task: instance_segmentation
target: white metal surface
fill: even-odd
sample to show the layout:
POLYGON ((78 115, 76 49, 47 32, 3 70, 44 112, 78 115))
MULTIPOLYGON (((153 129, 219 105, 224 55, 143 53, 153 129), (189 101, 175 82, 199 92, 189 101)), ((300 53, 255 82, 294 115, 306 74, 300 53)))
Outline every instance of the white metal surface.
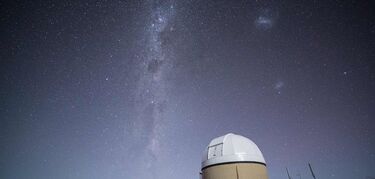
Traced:
POLYGON ((203 156, 202 163, 202 168, 212 165, 223 163, 234 162, 257 162, 261 163, 266 164, 266 163, 262 154, 258 147, 254 142, 247 138, 240 135, 237 135, 230 133, 223 136, 216 138, 211 141, 207 147, 203 156))

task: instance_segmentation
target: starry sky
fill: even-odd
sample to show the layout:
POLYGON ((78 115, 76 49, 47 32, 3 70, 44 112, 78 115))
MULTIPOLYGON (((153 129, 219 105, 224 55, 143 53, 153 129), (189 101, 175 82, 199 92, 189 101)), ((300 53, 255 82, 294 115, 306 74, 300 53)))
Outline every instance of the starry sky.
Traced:
POLYGON ((64 0, 22 1, 0 2, 0 178, 13 179, 158 179, 174 178, 185 179, 199 178, 200 165, 203 151, 211 139, 230 132, 248 137, 258 145, 266 159, 270 179, 286 178, 286 166, 293 178, 312 178, 306 163, 310 162, 318 178, 365 179, 375 178, 375 62, 375 11, 373 1, 285 1, 165 0, 105 1, 64 0))

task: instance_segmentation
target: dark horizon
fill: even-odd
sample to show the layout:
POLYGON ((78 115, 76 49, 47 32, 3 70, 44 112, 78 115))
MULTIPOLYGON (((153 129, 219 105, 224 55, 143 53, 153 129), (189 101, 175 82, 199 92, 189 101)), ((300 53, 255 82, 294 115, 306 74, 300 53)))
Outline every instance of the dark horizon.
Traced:
POLYGON ((347 179, 375 177, 375 118, 374 114, 375 98, 375 73, 374 69, 375 49, 375 13, 373 1, 232 1, 155 0, 135 1, 62 1, 53 0, 49 1, 9 1, 0 3, 1 38, 0 59, 0 178, 15 179, 31 178, 134 179, 198 178, 203 150, 211 139, 230 132, 248 137, 258 145, 266 160, 270 179, 287 178, 286 166, 293 178, 312 178, 308 165, 310 162, 317 178, 347 179))

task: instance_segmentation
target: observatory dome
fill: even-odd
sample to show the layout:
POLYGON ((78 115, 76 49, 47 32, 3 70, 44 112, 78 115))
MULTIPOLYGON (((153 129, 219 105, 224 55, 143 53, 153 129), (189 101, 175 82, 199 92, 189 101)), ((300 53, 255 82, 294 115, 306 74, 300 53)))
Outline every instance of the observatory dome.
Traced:
POLYGON ((230 133, 223 136, 214 139, 210 142, 205 151, 203 156, 202 163, 202 169, 215 165, 229 163, 259 163, 264 165, 266 164, 263 156, 259 148, 254 142, 247 138, 240 135, 230 133))

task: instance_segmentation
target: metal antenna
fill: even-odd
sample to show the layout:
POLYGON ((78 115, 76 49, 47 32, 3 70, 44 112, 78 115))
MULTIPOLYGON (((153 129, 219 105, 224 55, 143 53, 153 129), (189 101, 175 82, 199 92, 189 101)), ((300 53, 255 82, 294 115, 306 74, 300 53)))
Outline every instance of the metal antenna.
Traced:
POLYGON ((310 163, 308 163, 309 167, 309 168, 314 179, 316 179, 316 177, 313 171, 310 163))
POLYGON ((288 177, 288 179, 292 179, 287 168, 286 166, 286 170, 288 177))

